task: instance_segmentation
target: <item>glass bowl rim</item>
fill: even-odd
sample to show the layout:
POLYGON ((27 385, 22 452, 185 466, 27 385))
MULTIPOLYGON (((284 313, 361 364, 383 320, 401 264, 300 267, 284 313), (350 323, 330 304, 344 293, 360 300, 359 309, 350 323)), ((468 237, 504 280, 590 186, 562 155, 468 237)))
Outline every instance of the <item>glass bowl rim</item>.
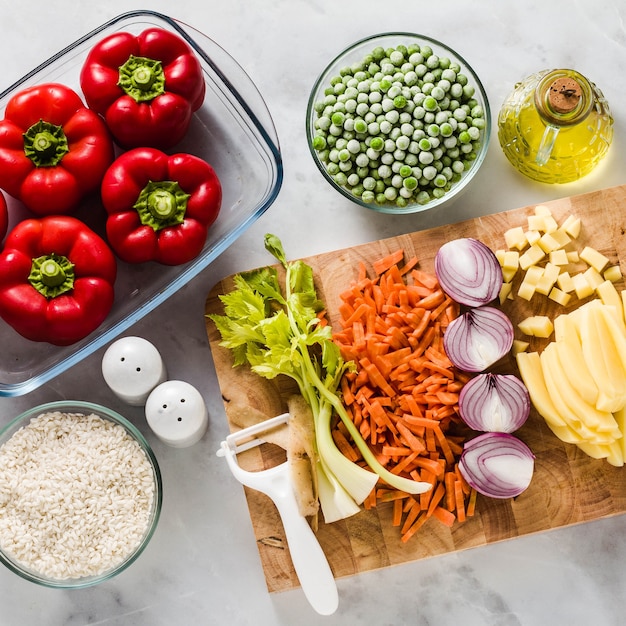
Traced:
POLYGON ((143 24, 171 29, 191 46, 202 62, 214 71, 215 79, 204 77, 240 109, 235 112, 238 122, 257 135, 256 141, 265 149, 264 170, 267 176, 265 193, 255 198, 254 204, 245 204, 246 213, 218 238, 207 243, 200 254, 194 259, 174 270, 167 268, 172 275, 167 282, 160 286, 149 283, 150 291, 141 297, 132 309, 124 315, 112 310, 102 324, 86 337, 70 346, 59 347, 55 360, 51 365, 41 368, 36 358, 17 380, 3 380, 3 375, 11 371, 10 365, 0 363, 0 397, 22 396, 38 388, 71 368, 120 335, 134 323, 150 314, 158 307, 205 270, 271 207, 279 196, 284 180, 284 161, 275 122, 265 98, 254 81, 236 58, 215 39, 189 23, 152 9, 134 9, 116 15, 90 30, 27 72, 0 93, 0 103, 21 88, 40 73, 60 65, 79 48, 111 30, 143 24))
POLYGON ((492 130, 491 109, 487 93, 482 82, 473 68, 462 55, 446 44, 432 37, 409 31, 387 31, 364 37, 345 47, 328 62, 315 81, 309 95, 306 112, 306 138, 308 147, 315 164, 326 181, 343 196, 361 207, 377 212, 397 215, 418 213, 435 208, 454 199, 466 188, 480 168, 486 157, 492 130), (469 73, 481 98, 486 123, 483 131, 481 148, 471 167, 455 185, 452 190, 440 198, 432 200, 423 205, 414 202, 404 207, 398 207, 392 204, 367 203, 339 185, 331 178, 312 145, 314 107, 326 79, 330 77, 330 70, 355 49, 368 43, 373 43, 388 38, 404 38, 431 44, 448 52, 461 65, 463 70, 469 73))
POLYGON ((72 589, 89 587, 111 579, 129 567, 142 553, 152 538, 157 528, 162 508, 163 492, 162 476, 157 459, 151 446, 138 428, 118 412, 103 405, 86 401, 60 400, 40 404, 23 411, 0 429, 0 446, 10 439, 19 429, 41 414, 56 411, 81 413, 85 415, 92 413, 122 426, 126 431, 140 446, 151 466, 154 479, 155 491, 148 525, 140 541, 132 552, 122 561, 109 570, 97 575, 78 578, 62 579, 47 578, 17 563, 0 548, 0 562, 23 579, 50 588, 72 589))

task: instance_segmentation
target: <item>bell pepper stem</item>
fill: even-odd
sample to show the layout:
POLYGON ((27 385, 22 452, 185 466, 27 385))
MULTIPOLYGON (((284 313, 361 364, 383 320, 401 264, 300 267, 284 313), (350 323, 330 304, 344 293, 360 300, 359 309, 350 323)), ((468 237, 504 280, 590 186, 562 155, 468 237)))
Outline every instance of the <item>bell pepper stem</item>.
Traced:
POLYGON ((70 262, 68 258, 60 255, 50 254, 32 259, 31 271, 28 279, 31 285, 41 294, 48 299, 50 299, 72 290, 74 285, 74 265, 70 262))
POLYGON ((37 167, 51 167, 57 165, 69 150, 68 142, 61 126, 57 126, 43 120, 40 120, 31 126, 23 135, 24 143, 24 153, 33 163, 37 167))
POLYGON ((165 76, 162 65, 160 61, 138 56, 130 55, 128 59, 123 65, 119 67, 119 75, 118 86, 129 96, 138 103, 143 102, 148 102, 165 92, 165 76))
POLYGON ((150 181, 141 192, 134 207, 137 211, 143 225, 152 227, 154 231, 158 231, 169 226, 174 226, 180 224, 184 221, 187 205, 190 194, 185 193, 176 181, 160 181, 156 182, 150 181))
POLYGON ((177 209, 176 198, 174 194, 164 189, 157 189, 148 195, 147 203, 149 210, 155 218, 166 220, 167 219, 174 215, 177 209))

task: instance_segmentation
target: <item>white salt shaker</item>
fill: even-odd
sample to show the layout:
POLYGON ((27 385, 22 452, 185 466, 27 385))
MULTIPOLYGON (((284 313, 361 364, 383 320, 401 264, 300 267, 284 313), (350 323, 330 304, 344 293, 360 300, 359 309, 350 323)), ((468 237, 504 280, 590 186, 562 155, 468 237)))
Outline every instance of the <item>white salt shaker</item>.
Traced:
POLYGON ((170 380, 159 385, 150 393, 145 406, 145 413, 148 424, 158 438, 170 446, 181 448, 191 446, 200 440, 206 431, 208 424, 208 411, 203 398, 197 389, 187 382, 176 380, 170 380))
POLYGON ((111 344, 103 356, 102 365, 102 373, 106 383, 117 396, 130 405, 139 406, 144 405, 152 390, 167 379, 166 368, 159 352, 155 346, 145 339, 134 336, 128 336, 120 339, 111 344))

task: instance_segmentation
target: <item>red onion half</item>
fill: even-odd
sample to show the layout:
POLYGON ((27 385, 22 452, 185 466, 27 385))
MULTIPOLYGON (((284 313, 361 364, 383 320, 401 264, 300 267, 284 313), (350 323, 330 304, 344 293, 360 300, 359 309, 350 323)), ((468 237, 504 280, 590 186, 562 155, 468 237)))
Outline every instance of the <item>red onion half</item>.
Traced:
POLYGON ((530 399, 528 390, 521 380, 513 375, 482 373, 472 379, 465 384, 460 392, 458 404, 461 417, 470 428, 478 431, 511 433, 520 428, 528 418, 530 410, 530 399))
POLYGON ((483 243, 473 238, 459 238, 447 242, 440 247, 435 257, 434 264, 435 273, 443 290, 456 302, 467 306, 476 307, 487 304, 495 299, 499 294, 503 281, 502 269, 493 251, 483 243))
POLYGON ((534 455, 525 443, 513 435, 506 433, 497 433, 489 432, 481 435, 465 443, 463 452, 459 461, 459 470, 469 485, 487 497, 504 499, 516 497, 528 488, 534 471, 534 455))
POLYGON ((463 371, 472 372, 482 372, 495 363, 511 349, 514 336, 514 329, 510 320, 501 310, 488 306, 483 306, 466 311, 450 323, 444 335, 444 348, 447 355, 454 365, 463 371))

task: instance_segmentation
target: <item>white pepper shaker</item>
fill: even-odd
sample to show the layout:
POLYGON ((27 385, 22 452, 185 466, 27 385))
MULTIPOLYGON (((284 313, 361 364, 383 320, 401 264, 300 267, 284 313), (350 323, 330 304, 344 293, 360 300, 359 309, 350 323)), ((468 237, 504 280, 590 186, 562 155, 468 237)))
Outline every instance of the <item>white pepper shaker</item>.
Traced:
POLYGON ((167 379, 166 368, 159 352, 155 346, 143 337, 129 336, 120 339, 111 344, 103 356, 102 365, 102 373, 106 383, 119 398, 131 405, 140 406, 144 404, 152 390, 167 379))
POLYGON ((178 380, 170 380, 159 385, 150 393, 145 406, 145 413, 148 424, 158 438, 170 446, 181 448, 190 446, 198 442, 206 431, 208 424, 208 411, 203 398, 199 391, 189 383, 178 380))

